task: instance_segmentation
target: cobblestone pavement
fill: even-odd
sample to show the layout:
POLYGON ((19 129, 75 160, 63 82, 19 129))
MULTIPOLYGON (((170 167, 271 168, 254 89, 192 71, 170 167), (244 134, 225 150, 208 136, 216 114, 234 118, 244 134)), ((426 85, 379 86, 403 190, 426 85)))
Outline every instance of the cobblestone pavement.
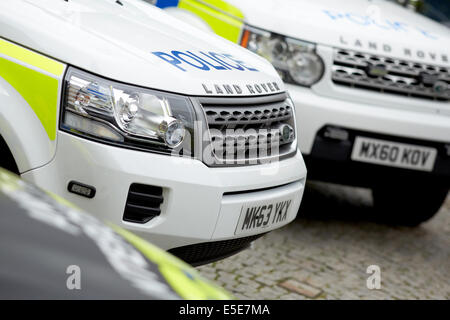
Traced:
POLYGON ((302 207, 302 216, 287 226, 255 241, 251 248, 227 259, 197 268, 201 274, 227 289, 240 299, 450 299, 450 194, 442 209, 433 219, 417 228, 393 227, 370 222, 370 217, 372 213, 370 192, 366 190, 315 183, 309 185, 302 207), (367 278, 371 275, 366 272, 368 265, 379 265, 381 272, 381 289, 369 290, 366 284, 367 278))

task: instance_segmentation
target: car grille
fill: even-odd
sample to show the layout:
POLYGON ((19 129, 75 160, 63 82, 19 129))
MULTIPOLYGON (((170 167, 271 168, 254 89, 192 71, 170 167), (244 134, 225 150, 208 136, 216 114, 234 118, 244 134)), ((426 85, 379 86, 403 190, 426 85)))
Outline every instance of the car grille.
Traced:
POLYGON ((195 244, 176 248, 169 250, 169 252, 188 263, 196 266, 222 259, 237 253, 242 250, 247 248, 251 242, 259 238, 265 234, 266 233, 235 239, 195 244))
POLYGON ((211 147, 213 163, 207 163, 212 166, 258 164, 291 154, 295 149, 296 137, 294 115, 294 107, 289 99, 267 103, 226 104, 214 103, 201 104, 206 117, 209 133, 209 143, 211 147))
POLYGON ((450 68, 386 57, 377 55, 342 49, 335 49, 332 71, 332 79, 334 83, 341 85, 346 85, 351 87, 368 89, 382 92, 402 95, 412 97, 444 101, 450 101, 450 68))

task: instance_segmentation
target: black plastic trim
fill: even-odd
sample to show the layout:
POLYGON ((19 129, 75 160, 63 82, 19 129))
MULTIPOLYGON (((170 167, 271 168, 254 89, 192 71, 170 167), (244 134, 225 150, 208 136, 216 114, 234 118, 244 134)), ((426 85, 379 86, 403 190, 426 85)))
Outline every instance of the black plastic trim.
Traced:
POLYGON ((142 224, 148 222, 161 214, 160 204, 164 202, 163 191, 161 187, 142 184, 134 183, 130 185, 123 216, 123 220, 129 222, 142 224))
POLYGON ((450 187, 450 157, 447 153, 446 147, 449 143, 440 142, 395 136, 349 129, 338 126, 328 125, 322 128, 317 134, 310 154, 303 156, 308 169, 308 178, 312 180, 318 180, 328 182, 346 184, 364 187, 371 187, 378 184, 389 183, 395 181, 401 181, 405 183, 411 183, 426 182, 450 187), (435 164, 433 171, 429 172, 373 164, 354 161, 351 160, 351 154, 354 142, 356 136, 372 138, 396 142, 436 148, 438 152, 435 164), (324 133, 327 127, 339 128, 341 130, 346 130, 349 134, 347 140, 336 140, 324 137, 324 133))

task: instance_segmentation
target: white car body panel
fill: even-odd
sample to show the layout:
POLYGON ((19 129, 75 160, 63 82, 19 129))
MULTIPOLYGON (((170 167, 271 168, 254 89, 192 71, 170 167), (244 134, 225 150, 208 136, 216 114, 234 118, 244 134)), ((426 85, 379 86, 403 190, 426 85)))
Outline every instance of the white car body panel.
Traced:
POLYGON ((0 1, 0 29, 3 37, 63 62, 118 81, 150 88, 190 95, 206 95, 202 86, 204 82, 208 87, 218 84, 230 83, 244 86, 249 83, 276 82, 282 92, 283 84, 273 67, 263 59, 226 40, 187 24, 140 0, 127 0, 122 7, 113 1, 72 0, 68 2, 49 0, 29 0, 25 1, 0 1), (151 52, 162 52, 169 53, 173 50, 193 52, 197 54, 201 51, 229 54, 259 71, 223 70, 202 70, 184 63, 185 72, 156 56, 151 52), (127 61, 126 66, 118 67, 123 65, 123 61, 127 61))
POLYGON ((287 85, 293 100, 298 102, 296 103, 297 111, 297 123, 300 127, 299 131, 299 147, 303 154, 310 154, 313 147, 315 137, 319 129, 326 125, 330 124, 339 125, 346 128, 358 130, 363 129, 368 132, 377 133, 381 132, 385 134, 390 135, 435 141, 448 142, 450 137, 449 117, 434 113, 426 113, 394 108, 383 108, 381 113, 379 106, 371 104, 364 104, 318 96, 310 90, 306 88, 299 88, 293 85, 287 85), (308 114, 308 117, 302 117, 303 114, 308 114), (327 114, 326 118, 322 115, 327 114), (298 101, 306 101, 301 103, 298 101))

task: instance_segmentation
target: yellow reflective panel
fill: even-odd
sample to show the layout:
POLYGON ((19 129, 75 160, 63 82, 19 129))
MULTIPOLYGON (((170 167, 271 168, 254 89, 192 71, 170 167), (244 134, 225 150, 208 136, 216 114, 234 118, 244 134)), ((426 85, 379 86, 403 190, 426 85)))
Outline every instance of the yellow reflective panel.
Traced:
POLYGON ((16 190, 21 189, 19 177, 6 170, 2 168, 0 168, 0 191, 2 191, 6 193, 16 192, 16 190))
MULTIPOLYGON (((202 2, 219 10, 227 14, 243 20, 244 16, 241 10, 234 6, 223 0, 200 0, 202 1, 196 0, 191 0, 189 1, 202 2)), ((183 1, 185 0, 181 0, 181 2, 183 1)))
POLYGON ((224 1, 220 0, 197 1, 195 0, 180 0, 178 7, 188 10, 202 18, 217 34, 233 42, 238 43, 243 25, 242 19, 244 18, 243 13, 237 8, 224 1))
POLYGON ((64 70, 65 65, 50 58, 9 42, 2 39, 0 39, 0 53, 8 56, 18 60, 26 64, 33 66, 57 76, 61 76, 64 70))
MULTIPOLYGON (((57 111, 58 97, 58 80, 49 76, 43 74, 36 71, 2 58, 0 58, 0 76, 14 88, 25 100, 33 110, 41 122, 50 140, 55 140, 56 134, 57 111)), ((14 122, 14 119, 9 120, 14 122)))
POLYGON ((149 243, 132 233, 114 225, 111 225, 112 228, 129 242, 152 262, 158 265, 159 270, 168 283, 177 294, 184 299, 207 300, 217 299, 218 300, 232 299, 232 296, 222 289, 210 283, 202 278, 195 269, 177 258, 149 243))

